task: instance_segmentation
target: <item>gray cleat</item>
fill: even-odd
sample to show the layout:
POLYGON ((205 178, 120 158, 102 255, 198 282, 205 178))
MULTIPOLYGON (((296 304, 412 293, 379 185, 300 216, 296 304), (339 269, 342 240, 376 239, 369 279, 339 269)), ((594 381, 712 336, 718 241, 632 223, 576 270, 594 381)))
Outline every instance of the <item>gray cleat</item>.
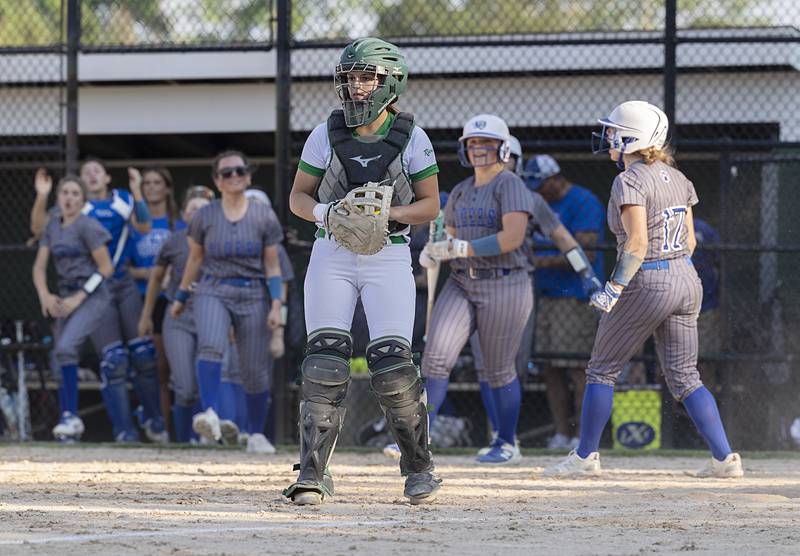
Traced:
POLYGON ((405 481, 404 496, 408 498, 410 503, 414 505, 429 503, 435 499, 441 484, 442 480, 430 472, 419 472, 415 473, 409 473, 405 481))

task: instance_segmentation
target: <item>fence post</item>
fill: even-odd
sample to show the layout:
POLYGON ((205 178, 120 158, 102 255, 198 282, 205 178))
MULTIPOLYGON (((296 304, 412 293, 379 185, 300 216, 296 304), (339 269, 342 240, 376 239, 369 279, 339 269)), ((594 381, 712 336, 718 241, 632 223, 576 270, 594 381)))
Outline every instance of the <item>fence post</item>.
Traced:
POLYGON ((275 184, 273 204, 281 222, 286 224, 288 204, 286 200, 289 185, 291 153, 291 138, 290 119, 291 99, 290 95, 291 67, 290 55, 291 31, 291 0, 277 0, 277 38, 276 42, 277 58, 276 93, 275 163, 275 184))
POLYGON ((78 76, 78 53, 80 48, 81 30, 80 0, 67 0, 67 61, 66 104, 66 174, 77 174, 79 153, 78 116, 78 91, 79 87, 78 76))
MULTIPOLYGON (((275 157, 273 204, 280 222, 285 226, 288 221, 288 196, 292 145, 290 123, 291 95, 290 97, 291 69, 290 47, 291 43, 291 0, 277 0, 276 25, 277 36, 276 41, 277 69, 276 74, 276 119, 274 143, 275 157)), ((273 397, 274 433, 276 442, 287 442, 294 443, 294 434, 289 432, 289 427, 292 422, 292 410, 288 398, 288 384, 286 363, 288 356, 277 361, 274 374, 276 389, 285 389, 273 397)))
POLYGON ((676 95, 676 85, 677 71, 676 64, 677 30, 676 22, 677 14, 677 0, 666 0, 665 7, 664 62, 665 63, 664 76, 664 111, 668 118, 672 129, 672 136, 675 137, 676 127, 675 111, 676 95))

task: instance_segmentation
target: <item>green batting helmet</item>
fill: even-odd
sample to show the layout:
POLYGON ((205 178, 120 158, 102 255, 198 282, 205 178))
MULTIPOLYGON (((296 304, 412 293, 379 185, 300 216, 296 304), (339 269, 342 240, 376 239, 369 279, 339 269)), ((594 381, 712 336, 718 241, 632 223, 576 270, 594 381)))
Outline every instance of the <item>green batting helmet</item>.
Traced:
POLYGON ((393 102, 405 91, 408 71, 405 59, 396 46, 381 39, 369 37, 355 40, 343 50, 335 72, 335 89, 342 103, 346 125, 351 128, 372 123, 387 106, 393 102))

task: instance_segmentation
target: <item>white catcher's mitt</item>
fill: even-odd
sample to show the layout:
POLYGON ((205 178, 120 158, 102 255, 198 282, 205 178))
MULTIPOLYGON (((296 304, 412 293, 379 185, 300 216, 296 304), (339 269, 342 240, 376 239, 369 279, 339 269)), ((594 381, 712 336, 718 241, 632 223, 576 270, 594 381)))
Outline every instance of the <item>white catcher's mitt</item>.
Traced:
POLYGON ((338 243, 354 253, 364 255, 373 255, 382 249, 385 244, 388 228, 389 214, 393 191, 393 187, 372 182, 348 192, 345 198, 331 204, 327 211, 324 221, 325 227, 338 243))

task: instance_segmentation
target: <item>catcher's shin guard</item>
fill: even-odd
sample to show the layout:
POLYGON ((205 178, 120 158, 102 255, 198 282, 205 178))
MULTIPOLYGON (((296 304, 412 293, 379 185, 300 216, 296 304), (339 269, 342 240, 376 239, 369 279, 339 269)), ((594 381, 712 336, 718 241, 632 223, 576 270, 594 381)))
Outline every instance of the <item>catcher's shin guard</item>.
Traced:
POLYGON ((319 504, 327 496, 333 496, 333 483, 327 468, 341 430, 346 410, 343 406, 350 380, 349 358, 352 351, 352 338, 348 332, 335 329, 320 329, 309 335, 305 358, 301 365, 300 387, 301 393, 299 424, 301 448, 298 481, 286 488, 283 494, 297 504, 319 504))
POLYGON ((386 416, 387 424, 401 452, 400 467, 403 476, 418 473, 432 473, 434 467, 431 454, 428 448, 428 417, 419 370, 412 360, 410 344, 404 339, 393 335, 373 340, 367 347, 366 353, 371 377, 371 385, 386 416))

